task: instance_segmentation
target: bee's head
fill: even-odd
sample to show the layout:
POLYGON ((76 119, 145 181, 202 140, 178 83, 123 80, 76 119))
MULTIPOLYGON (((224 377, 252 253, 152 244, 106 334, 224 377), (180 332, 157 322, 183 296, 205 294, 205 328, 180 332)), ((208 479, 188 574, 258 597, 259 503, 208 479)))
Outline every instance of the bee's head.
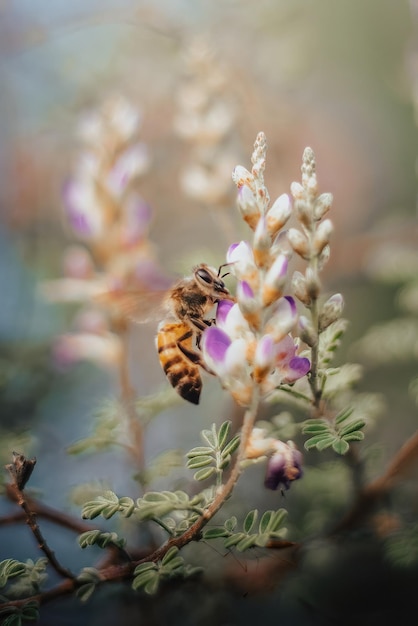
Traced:
POLYGON ((197 283, 202 289, 206 293, 216 299, 231 295, 228 290, 216 269, 205 264, 201 264, 194 269, 194 276, 197 283))

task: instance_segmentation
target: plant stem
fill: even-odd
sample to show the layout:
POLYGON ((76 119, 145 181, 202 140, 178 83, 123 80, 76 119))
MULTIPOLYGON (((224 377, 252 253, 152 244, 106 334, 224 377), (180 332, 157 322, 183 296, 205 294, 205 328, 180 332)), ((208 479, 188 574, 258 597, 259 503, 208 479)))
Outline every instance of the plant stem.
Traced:
POLYGON ((149 556, 137 562, 136 565, 148 561, 156 561, 161 559, 172 546, 178 547, 179 549, 192 541, 198 539, 202 529, 214 516, 220 509, 226 500, 231 494, 243 470, 242 463, 246 457, 246 449, 258 412, 260 394, 258 386, 254 385, 252 401, 245 414, 241 434, 241 439, 235 463, 227 481, 218 491, 217 495, 196 522, 185 532, 181 536, 171 539, 149 556))
POLYGON ((128 449, 140 475, 144 469, 143 429, 135 408, 135 392, 131 382, 129 368, 129 336, 128 329, 124 329, 119 333, 122 344, 122 354, 119 369, 119 378, 122 401, 128 421, 129 437, 131 444, 128 449))
POLYGON ((9 488, 13 494, 13 498, 23 510, 25 514, 27 523, 38 543, 39 548, 43 551, 49 562, 56 572, 63 577, 70 579, 74 579, 74 575, 66 568, 60 564, 56 557, 54 552, 51 550, 43 536, 36 520, 36 515, 31 510, 25 498, 23 491, 14 483, 9 486, 9 488))

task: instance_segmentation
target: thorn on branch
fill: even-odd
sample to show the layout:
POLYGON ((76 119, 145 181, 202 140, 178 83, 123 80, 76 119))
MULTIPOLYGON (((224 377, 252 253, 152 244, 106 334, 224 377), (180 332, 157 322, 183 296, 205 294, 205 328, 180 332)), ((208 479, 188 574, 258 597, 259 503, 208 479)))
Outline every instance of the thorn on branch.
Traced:
POLYGON ((13 462, 5 466, 12 478, 13 482, 19 490, 23 490, 32 473, 36 463, 36 458, 28 459, 22 454, 13 451, 13 462))

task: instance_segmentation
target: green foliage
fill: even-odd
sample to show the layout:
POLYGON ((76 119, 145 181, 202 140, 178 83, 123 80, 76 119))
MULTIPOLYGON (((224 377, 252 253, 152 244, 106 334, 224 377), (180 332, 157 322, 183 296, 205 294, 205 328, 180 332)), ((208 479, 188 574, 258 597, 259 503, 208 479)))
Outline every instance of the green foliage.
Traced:
POLYGON ((37 622, 39 618, 39 605, 36 601, 30 600, 19 607, 10 606, 0 609, 0 621, 3 626, 21 626, 26 622, 31 622, 29 621, 37 622))
POLYGON ((322 418, 305 420, 302 431, 303 433, 312 435, 305 443, 306 450, 316 449, 319 451, 332 447, 335 452, 341 455, 348 453, 350 442, 362 440, 364 436, 362 429, 365 425, 364 419, 350 419, 354 409, 351 408, 340 411, 332 421, 322 418))
POLYGON ((172 449, 165 451, 151 460, 147 466, 141 473, 140 473, 133 477, 138 480, 141 485, 149 485, 157 478, 168 475, 174 469, 183 466, 183 453, 179 450, 172 449))
POLYGON ((0 563, 0 582, 2 587, 8 584, 5 594, 11 599, 34 595, 40 592, 43 584, 47 578, 46 569, 48 559, 43 556, 34 562, 31 558, 24 563, 9 559, 0 563), (10 581, 13 577, 14 581, 10 581))
POLYGON ((342 392, 352 388, 357 383, 361 380, 363 373, 363 368, 358 364, 347 363, 337 368, 327 368, 323 373, 323 381, 322 385, 323 391, 323 395, 328 398, 337 398, 342 392))
POLYGON ((104 492, 104 494, 99 496, 95 499, 84 504, 82 514, 83 519, 93 519, 101 514, 107 520, 117 513, 121 513, 125 517, 129 517, 135 511, 135 503, 131 498, 127 497, 118 498, 114 492, 108 490, 104 492))
POLYGON ((77 587, 76 594, 81 601, 86 602, 91 596, 95 590, 96 586, 100 581, 100 577, 99 572, 95 568, 91 567, 87 567, 82 569, 77 579, 79 586, 77 587))
POLYGON ((92 545, 96 545, 101 548, 105 548, 111 545, 115 546, 119 548, 123 548, 126 544, 126 539, 117 537, 119 536, 114 532, 103 532, 99 530, 93 530, 82 533, 78 539, 79 544, 82 549, 92 545))
POLYGON ((201 434, 207 445, 193 448, 187 454, 187 467, 190 469, 197 469, 194 475, 194 479, 199 481, 204 480, 216 474, 219 482, 221 481, 223 471, 229 464, 231 460, 231 456, 239 446, 240 439, 238 435, 230 439, 231 423, 230 421, 223 422, 217 431, 216 424, 212 424, 211 430, 203 430, 201 434))
POLYGON ((401 363, 416 360, 416 347, 418 340, 418 320, 415 318, 399 318, 373 326, 355 345, 354 349, 356 355, 363 359, 368 363, 375 365, 390 364, 394 362, 401 363))
POLYGON ((226 520, 223 526, 208 528, 202 533, 205 540, 211 540, 219 538, 223 538, 225 548, 235 547, 238 551, 242 552, 253 547, 265 547, 271 539, 275 539, 282 538, 286 532, 286 528, 282 526, 287 513, 286 509, 280 509, 276 511, 270 510, 264 512, 257 526, 259 514, 257 509, 252 509, 246 516, 243 522, 241 531, 234 532, 237 526, 237 518, 234 516, 226 520))
POLYGON ((161 560, 157 562, 146 562, 137 566, 134 572, 134 579, 132 585, 133 589, 137 590, 141 590, 150 595, 155 594, 161 582, 179 577, 186 578, 194 576, 203 570, 199 567, 194 567, 184 563, 184 559, 178 555, 178 548, 173 545, 167 552, 161 560))
MULTIPOLYGON (((95 412, 93 431, 91 435, 78 441, 67 449, 68 453, 76 455, 91 451, 96 452, 106 450, 115 446, 129 449, 131 445, 130 436, 130 431, 125 408, 121 402, 113 397, 104 401, 95 412)), ((164 410, 177 402, 178 396, 171 388, 165 389, 152 395, 144 397, 137 401, 135 407, 138 420, 145 426, 156 416, 164 410)))
POLYGON ((161 526, 169 535, 174 536, 180 535, 190 527, 197 519, 202 514, 210 499, 211 493, 208 491, 198 494, 190 498, 184 491, 178 490, 174 492, 165 491, 159 492, 147 492, 144 497, 137 500, 136 517, 141 520, 152 520, 161 526))
POLYGON ((89 451, 102 451, 119 444, 123 436, 121 414, 123 414, 123 408, 119 402, 115 399, 107 399, 102 404, 95 412, 94 417, 94 427, 91 436, 82 439, 67 448, 67 453, 75 455, 85 453, 89 451))
POLYGON ((284 441, 286 441, 295 437, 298 431, 298 425, 296 424, 292 415, 289 411, 283 411, 278 414, 273 416, 269 421, 265 420, 259 420, 255 425, 256 428, 260 428, 264 430, 266 434, 266 437, 270 437, 284 441))
POLYGON ((418 524, 413 524, 389 536, 385 543, 385 550, 387 558, 396 566, 403 568, 417 567, 418 563, 418 524))
POLYGON ((9 579, 17 576, 21 576, 26 570, 26 564, 13 559, 7 559, 0 562, 0 588, 3 588, 7 583, 9 579))
POLYGON ((318 366, 319 370, 327 368, 334 357, 336 351, 340 345, 341 339, 347 328, 348 324, 347 320, 341 318, 331 324, 320 334, 319 341, 318 366))

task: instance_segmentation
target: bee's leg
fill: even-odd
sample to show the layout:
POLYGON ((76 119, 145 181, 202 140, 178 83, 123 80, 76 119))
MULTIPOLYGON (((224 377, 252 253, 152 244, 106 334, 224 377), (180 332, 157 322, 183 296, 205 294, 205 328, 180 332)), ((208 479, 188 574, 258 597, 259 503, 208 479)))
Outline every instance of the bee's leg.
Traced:
POLYGON ((184 346, 181 340, 176 342, 179 349, 192 363, 197 365, 201 367, 210 374, 215 375, 208 367, 202 358, 200 353, 193 350, 190 350, 184 346))
POLYGON ((200 333, 204 331, 207 327, 212 325, 212 321, 196 317, 190 317, 188 318, 190 322, 200 333))

